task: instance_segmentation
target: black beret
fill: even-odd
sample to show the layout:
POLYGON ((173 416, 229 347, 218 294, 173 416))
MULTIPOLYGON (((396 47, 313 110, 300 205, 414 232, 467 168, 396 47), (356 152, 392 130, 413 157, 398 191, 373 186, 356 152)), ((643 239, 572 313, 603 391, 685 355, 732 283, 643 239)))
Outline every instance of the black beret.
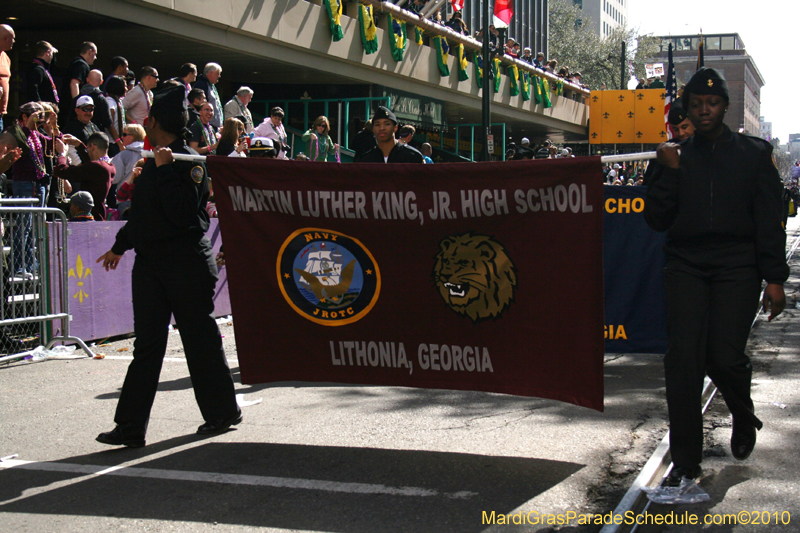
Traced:
POLYGON ((379 119, 388 119, 397 124, 397 119, 394 113, 390 110, 384 106, 379 106, 374 114, 373 118, 373 122, 379 119))
POLYGON ((683 99, 688 102, 690 94, 707 95, 716 95, 721 96, 727 101, 729 101, 728 87, 725 78, 716 69, 703 67, 695 73, 684 89, 683 99))
POLYGON ((671 107, 668 116, 668 122, 672 125, 676 126, 680 124, 688 118, 688 116, 683 106, 683 102, 680 97, 671 103, 671 107))
POLYGON ((166 109, 169 112, 178 113, 187 112, 186 88, 182 85, 170 86, 160 91, 154 95, 150 113, 157 112, 164 112, 166 109))

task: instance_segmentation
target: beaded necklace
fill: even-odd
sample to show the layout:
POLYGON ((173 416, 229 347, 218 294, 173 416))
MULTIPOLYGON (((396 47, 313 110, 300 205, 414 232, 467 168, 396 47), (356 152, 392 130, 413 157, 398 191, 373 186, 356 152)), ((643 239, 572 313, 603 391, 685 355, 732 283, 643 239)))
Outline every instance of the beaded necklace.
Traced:
POLYGON ((47 76, 52 86, 55 103, 59 102, 58 92, 56 86, 52 77, 47 67, 40 59, 37 58, 33 61, 41 65, 47 76))
POLYGON ((140 87, 144 94, 148 113, 148 115, 152 104, 152 94, 145 88, 141 82, 139 82, 137 87, 140 87))
POLYGON ((70 218, 73 220, 77 219, 88 220, 93 220, 94 218, 91 212, 92 211, 82 211, 75 214, 75 215, 70 218))
POLYGON ((278 136, 278 140, 283 144, 286 144, 287 137, 283 128, 282 124, 279 125, 277 129, 270 118, 269 124, 274 133, 278 136))
POLYGON ((209 153, 213 153, 211 147, 214 143, 214 133, 212 125, 210 124, 207 125, 203 124, 200 118, 196 119, 201 128, 204 141, 209 149, 209 153))
POLYGON ((219 94, 214 84, 211 84, 209 80, 209 85, 210 89, 213 94, 214 98, 213 99, 213 103, 210 98, 209 101, 214 109, 216 117, 221 117, 221 107, 222 105, 220 99, 219 94))
POLYGON ((251 126, 253 125, 252 118, 251 114, 249 110, 241 101, 237 95, 234 99, 235 99, 242 114, 245 119, 245 127, 251 126))
POLYGON ((27 138, 27 143, 30 149, 31 159, 36 169, 37 180, 41 180, 45 173, 44 154, 42 145, 38 137, 37 132, 31 131, 27 138))

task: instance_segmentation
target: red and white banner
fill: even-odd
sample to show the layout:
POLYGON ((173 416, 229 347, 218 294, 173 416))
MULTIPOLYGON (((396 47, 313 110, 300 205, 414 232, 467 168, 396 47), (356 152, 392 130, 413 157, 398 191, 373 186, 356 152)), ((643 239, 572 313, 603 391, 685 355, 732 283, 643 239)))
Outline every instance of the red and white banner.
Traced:
POLYGON ((343 164, 209 157, 207 166, 214 185, 224 244, 242 383, 289 381, 334 382, 485 391, 555 399, 603 410, 603 271, 602 238, 603 196, 599 158, 460 164, 343 164))

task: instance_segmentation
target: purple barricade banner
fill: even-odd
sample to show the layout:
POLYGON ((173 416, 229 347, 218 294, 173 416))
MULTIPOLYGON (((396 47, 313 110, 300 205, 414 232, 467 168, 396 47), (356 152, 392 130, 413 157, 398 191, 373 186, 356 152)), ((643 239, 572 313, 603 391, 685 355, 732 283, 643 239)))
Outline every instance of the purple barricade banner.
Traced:
MULTIPOLYGON (((70 334, 86 341, 133 333, 133 318, 131 284, 131 276, 135 255, 132 250, 125 253, 116 270, 107 272, 94 262, 113 245, 118 231, 125 222, 69 222, 68 251, 67 263, 68 267, 67 289, 70 303, 69 311, 73 318, 70 324, 70 334)), ((230 308, 226 269, 222 267, 215 297, 215 316, 230 315, 230 308)), ((57 225, 50 223, 48 229, 52 255, 58 252, 61 233, 57 225)), ((216 252, 221 244, 217 219, 212 219, 208 234, 216 252)), ((54 309, 58 309, 58 294, 51 293, 50 299, 54 309)), ((52 270, 50 278, 60 274, 52 270)), ((60 322, 55 322, 56 329, 60 327, 60 322)))
POLYGON ((206 161, 214 186, 224 240, 242 381, 246 383, 298 380, 486 391, 550 398, 603 410, 603 276, 602 237, 603 198, 599 157, 495 163, 418 165, 386 164, 340 164, 211 157, 206 161))

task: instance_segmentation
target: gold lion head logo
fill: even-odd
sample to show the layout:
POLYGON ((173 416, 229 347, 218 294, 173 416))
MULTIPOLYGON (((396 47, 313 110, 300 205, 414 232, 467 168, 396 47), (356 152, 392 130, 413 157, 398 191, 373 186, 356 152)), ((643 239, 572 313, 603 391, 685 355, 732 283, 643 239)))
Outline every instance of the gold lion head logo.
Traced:
POLYGON ((447 236, 440 243, 440 251, 436 257, 434 279, 442 297, 449 307, 459 314, 467 316, 474 322, 497 317, 508 308, 514 297, 513 293, 517 283, 516 269, 502 245, 489 236, 467 233, 460 235, 447 236))

